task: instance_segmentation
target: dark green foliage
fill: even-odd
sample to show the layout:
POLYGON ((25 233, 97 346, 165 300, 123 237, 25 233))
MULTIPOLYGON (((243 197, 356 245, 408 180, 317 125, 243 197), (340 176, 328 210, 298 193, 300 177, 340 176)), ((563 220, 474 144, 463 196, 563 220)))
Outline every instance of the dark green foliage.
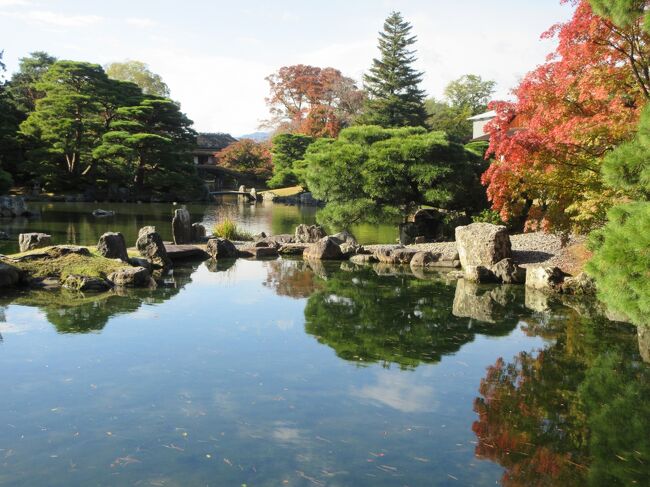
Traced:
POLYGON ((427 126, 436 131, 442 131, 446 133, 450 140, 460 143, 466 143, 471 139, 472 133, 472 123, 467 119, 472 116, 471 110, 466 107, 454 107, 443 101, 439 101, 432 98, 425 101, 425 107, 428 115, 427 122, 427 126))
POLYGON ((321 139, 311 145, 305 154, 307 184, 316 198, 327 202, 327 207, 318 215, 322 221, 339 226, 361 221, 378 222, 406 216, 422 205, 472 212, 480 208, 475 196, 485 194, 478 180, 483 160, 457 143, 449 142, 444 134, 439 132, 427 133, 425 129, 411 127, 396 129, 386 129, 376 126, 358 126, 343 130, 337 140, 321 139))
POLYGON ((634 140, 620 146, 606 156, 602 165, 603 178, 610 187, 621 191, 633 199, 650 200, 650 107, 645 107, 640 120, 637 135, 634 140))
POLYGON ((10 93, 7 88, 7 84, 2 78, 5 68, 4 64, 2 63, 3 51, 0 51, 0 193, 7 191, 13 183, 11 175, 7 170, 12 168, 15 161, 19 154, 19 147, 16 135, 20 121, 20 113, 16 110, 10 93))
POLYGON ((600 299, 613 309, 624 314, 638 325, 650 325, 650 202, 637 202, 612 208, 608 215, 609 220, 604 228, 592 233, 589 246, 596 252, 585 269, 597 280, 600 299))
POLYGON ((418 87, 422 80, 422 73, 415 70, 412 65, 416 60, 415 51, 409 49, 416 41, 416 36, 411 35, 412 26, 402 18, 401 13, 393 12, 386 20, 382 31, 379 35, 379 48, 381 57, 374 60, 368 74, 364 75, 364 85, 368 95, 364 113, 360 119, 360 123, 385 127, 424 126, 427 118, 424 102, 425 92, 418 87))
POLYGON ((633 362, 624 354, 614 350, 600 355, 587 372, 583 383, 578 390, 590 430, 589 447, 592 460, 589 472, 589 485, 607 486, 618 485, 643 485, 650 476, 650 397, 650 368, 633 362))
MULTIPOLYGON (((155 96, 144 96, 138 105, 118 108, 110 125, 110 130, 103 135, 102 142, 92 153, 95 158, 109 160, 120 166, 127 174, 131 174, 137 191, 150 190, 163 193, 171 192, 178 194, 179 189, 183 193, 200 186, 192 164, 190 153, 197 135, 191 128, 192 123, 180 110, 177 104, 168 99, 155 96)), ((106 175, 110 178, 110 169, 106 175)))
POLYGON ((304 168, 301 168, 299 163, 304 157, 306 151, 310 144, 315 140, 313 137, 301 134, 284 133, 275 136, 272 140, 273 170, 273 176, 268 182, 269 188, 277 188, 297 185, 304 182, 304 168))
POLYGON ((109 79, 101 66, 83 62, 57 61, 43 53, 34 53, 31 58, 22 59, 21 70, 12 80, 12 88, 21 98, 20 105, 31 111, 20 127, 21 145, 27 149, 28 159, 20 171, 29 172, 43 183, 46 189, 56 191, 66 190, 83 191, 87 189, 106 191, 113 187, 128 187, 139 199, 156 193, 180 199, 194 198, 202 186, 191 161, 190 152, 195 144, 196 134, 191 128, 192 123, 180 110, 178 105, 169 99, 147 95, 134 83, 109 79))
POLYGON ((445 89, 444 100, 440 101, 433 99, 428 99, 425 103, 428 116, 427 123, 432 130, 444 131, 453 142, 465 143, 472 139, 472 122, 467 119, 486 111, 487 106, 494 91, 496 83, 490 80, 483 80, 479 75, 467 74, 449 83, 445 89))
POLYGON ((388 367, 393 363, 404 369, 417 367, 420 363, 436 363, 445 355, 455 353, 465 344, 471 342, 478 333, 493 336, 505 335, 514 329, 518 321, 519 307, 500 310, 497 323, 472 322, 472 326, 468 326, 469 319, 454 317, 451 307, 455 290, 443 281, 417 280, 410 276, 378 276, 370 267, 353 273, 337 270, 318 282, 318 290, 310 296, 304 311, 306 332, 317 337, 319 342, 330 346, 339 357, 362 364, 378 362, 388 367))
POLYGON ((18 72, 14 73, 10 80, 9 87, 15 105, 18 110, 23 113, 25 118, 31 112, 35 110, 37 100, 41 98, 45 95, 43 91, 39 90, 36 86, 41 80, 43 76, 56 61, 56 58, 42 51, 31 52, 28 57, 21 58, 19 61, 19 68, 18 72))
POLYGON ((590 0, 590 4, 597 14, 611 19, 614 23, 622 27, 627 26, 635 22, 642 16, 645 30, 650 31, 650 16, 647 11, 647 0, 590 0))

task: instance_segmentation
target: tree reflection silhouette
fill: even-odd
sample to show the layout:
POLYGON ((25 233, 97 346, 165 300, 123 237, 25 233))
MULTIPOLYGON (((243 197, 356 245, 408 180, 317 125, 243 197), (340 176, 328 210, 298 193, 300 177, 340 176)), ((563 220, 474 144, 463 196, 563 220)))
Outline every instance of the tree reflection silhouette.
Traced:
POLYGON ((479 387, 480 397, 475 400, 474 408, 480 417, 472 427, 479 440, 476 449, 477 456, 495 461, 505 468, 502 484, 508 486, 627 485, 642 485, 650 476, 650 368, 640 362, 635 332, 631 327, 618 327, 602 319, 580 317, 575 311, 566 309, 555 314, 548 323, 529 323, 525 330, 532 335, 542 333, 548 338, 553 337, 554 343, 538 353, 522 352, 509 362, 499 358, 488 370, 479 387))
POLYGON ((159 278, 156 289, 122 289, 116 288, 111 291, 103 293, 80 293, 63 289, 59 290, 45 290, 33 291, 13 299, 12 303, 39 308, 45 315, 47 320, 56 328, 59 333, 87 333, 101 331, 112 317, 137 311, 143 303, 150 304, 162 303, 180 292, 191 280, 191 274, 199 264, 175 267, 173 274, 159 278))
POLYGON ((423 362, 437 362, 444 355, 456 352, 465 344, 472 341, 477 334, 496 336, 507 335, 518 324, 521 307, 516 306, 492 308, 491 323, 453 315, 452 308, 455 292, 454 287, 439 279, 419 280, 410 275, 387 275, 379 276, 368 266, 353 272, 337 271, 329 272, 327 278, 318 278, 320 289, 310 296, 305 309, 306 331, 317 338, 319 342, 330 346, 340 358, 360 363, 377 362, 388 368, 393 363, 402 368, 412 368, 423 362))

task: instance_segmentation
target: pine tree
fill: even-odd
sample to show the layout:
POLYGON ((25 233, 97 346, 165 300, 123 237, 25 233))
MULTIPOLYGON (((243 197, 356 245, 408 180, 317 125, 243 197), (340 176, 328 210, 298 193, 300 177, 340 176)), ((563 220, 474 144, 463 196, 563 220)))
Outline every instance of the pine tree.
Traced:
POLYGON ((416 60, 415 51, 408 48, 416 42, 416 36, 411 35, 412 26, 404 20, 399 12, 393 12, 386 20, 382 31, 379 35, 379 47, 381 59, 375 58, 368 74, 364 75, 364 84, 369 96, 361 123, 379 125, 383 127, 425 126, 427 115, 424 105, 425 92, 419 88, 423 73, 416 71, 412 65, 416 60))

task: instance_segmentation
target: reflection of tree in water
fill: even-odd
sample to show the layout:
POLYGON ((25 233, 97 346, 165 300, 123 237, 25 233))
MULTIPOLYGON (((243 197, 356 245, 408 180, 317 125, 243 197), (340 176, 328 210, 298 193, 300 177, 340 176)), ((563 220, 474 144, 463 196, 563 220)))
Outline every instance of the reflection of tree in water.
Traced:
POLYGON ((264 285, 272 289, 280 296, 287 296, 297 298, 306 298, 312 295, 319 287, 316 276, 307 262, 303 261, 279 259, 274 261, 267 262, 266 265, 268 272, 264 285))
POLYGON ((162 303, 180 292, 183 287, 191 281, 190 274, 197 267, 178 267, 174 269, 173 274, 162 278, 155 289, 117 289, 104 293, 81 293, 65 290, 50 290, 32 291, 12 301, 20 305, 37 307, 44 312, 48 321, 55 326, 59 333, 85 333, 102 330, 110 318, 118 315, 132 313, 139 309, 143 303, 151 304, 162 303))
POLYGON ((515 328, 522 308, 515 306, 502 306, 492 308, 492 323, 453 316, 452 309, 455 291, 452 286, 438 280, 420 280, 405 275, 377 276, 369 267, 355 272, 338 271, 330 274, 326 280, 319 279, 322 288, 310 297, 305 309, 306 331, 315 336, 320 342, 332 347, 340 358, 361 362, 380 362, 387 366, 392 362, 404 368, 414 367, 423 362, 438 362, 443 355, 455 352, 479 334, 495 336, 506 335, 515 328))
POLYGON ((552 318, 548 326, 528 325, 528 333, 535 334, 546 327, 546 334, 554 335, 555 343, 536 354, 522 352, 509 363, 500 358, 488 371, 480 386, 480 395, 473 406, 479 417, 472 427, 479 440, 476 449, 476 455, 498 462, 505 468, 502 483, 509 486, 640 485, 650 477, 650 368, 640 363, 636 339, 632 329, 618 327, 604 320, 580 318, 573 310, 565 310, 552 318))

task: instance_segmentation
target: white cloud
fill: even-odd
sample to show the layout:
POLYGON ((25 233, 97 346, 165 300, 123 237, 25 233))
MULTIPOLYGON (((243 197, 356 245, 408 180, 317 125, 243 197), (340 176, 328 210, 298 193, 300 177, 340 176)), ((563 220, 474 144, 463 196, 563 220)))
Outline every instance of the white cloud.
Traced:
POLYGON ((0 0, 0 8, 8 7, 21 6, 27 6, 31 4, 32 3, 26 0, 0 0))
POLYGON ((158 23, 151 19, 147 18, 140 18, 130 17, 125 20, 127 24, 138 27, 143 28, 148 28, 157 25, 157 24, 158 23))
POLYGON ((68 15, 49 11, 35 10, 34 11, 18 12, 0 12, 1 15, 25 21, 34 24, 41 24, 58 27, 83 27, 99 23, 103 20, 102 17, 94 15, 68 15))

